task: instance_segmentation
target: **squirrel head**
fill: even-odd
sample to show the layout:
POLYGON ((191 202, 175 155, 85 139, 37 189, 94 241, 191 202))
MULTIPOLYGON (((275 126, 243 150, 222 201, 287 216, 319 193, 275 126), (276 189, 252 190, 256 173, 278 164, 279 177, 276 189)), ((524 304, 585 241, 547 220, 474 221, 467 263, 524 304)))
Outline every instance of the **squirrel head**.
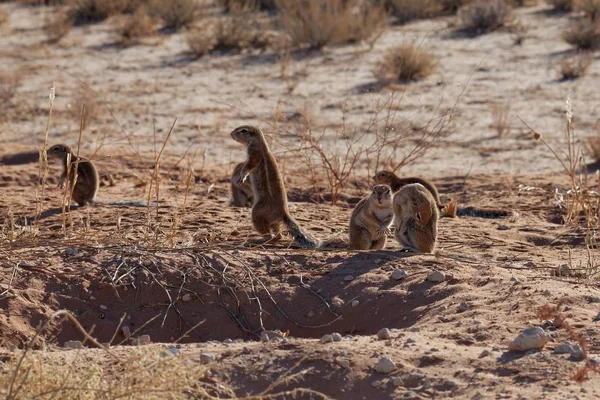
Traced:
POLYGON ((231 132, 231 137, 236 141, 242 144, 250 145, 257 140, 259 140, 262 135, 261 129, 253 126, 245 125, 239 127, 235 129, 231 132))
POLYGON ((379 205, 386 205, 390 203, 392 199, 392 192, 390 187, 386 185, 377 185, 373 187, 371 197, 377 200, 379 205))
POLYGON ((52 146, 47 150, 47 153, 49 157, 49 158, 56 159, 66 159, 67 155, 72 154, 72 150, 70 146, 62 144, 57 144, 52 146))
POLYGON ((379 171, 373 178, 374 182, 378 184, 390 184, 394 175, 391 171, 379 171))

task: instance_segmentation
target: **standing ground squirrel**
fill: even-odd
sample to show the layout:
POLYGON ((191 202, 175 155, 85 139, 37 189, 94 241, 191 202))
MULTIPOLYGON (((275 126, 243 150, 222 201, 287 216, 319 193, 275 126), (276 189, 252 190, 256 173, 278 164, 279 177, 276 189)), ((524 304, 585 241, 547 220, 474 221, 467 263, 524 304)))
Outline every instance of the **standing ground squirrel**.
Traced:
POLYGON ((63 188, 67 179, 67 170, 70 168, 69 182, 71 186, 75 178, 75 166, 77 166, 77 178, 74 188, 72 188, 72 199, 80 206, 84 206, 89 203, 93 203, 95 197, 99 187, 99 176, 95 167, 91 161, 75 155, 69 146, 61 144, 57 144, 49 148, 47 152, 49 159, 59 160, 62 164, 63 168, 63 172, 60 177, 58 187, 63 188))
POLYGON ((373 189, 371 195, 361 200, 354 209, 351 216, 349 233, 350 245, 350 250, 360 250, 383 249, 385 245, 387 237, 387 233, 393 219, 392 202, 392 195, 391 188, 386 185, 376 185, 373 189))
POLYGON ((434 198, 430 191, 426 189, 423 185, 416 183, 403 186, 394 196, 393 201, 393 205, 395 236, 396 240, 405 248, 428 253, 432 253, 435 247, 437 236, 437 225, 439 217, 439 211, 434 198))
POLYGON ((283 222, 299 247, 316 248, 318 243, 300 228, 295 220, 291 217, 289 212, 286 191, 275 159, 269 148, 262 132, 259 128, 251 126, 240 126, 231 132, 232 139, 247 146, 247 161, 243 164, 240 173, 244 182, 250 174, 254 197, 254 203, 252 209, 252 222, 255 229, 270 240, 277 240, 280 236, 280 226, 283 222))
POLYGON ((389 185, 394 193, 398 192, 405 185, 418 183, 424 186, 432 195, 440 212, 442 217, 456 217, 456 203, 452 200, 448 203, 445 204, 441 202, 438 191, 435 185, 427 179, 418 177, 408 177, 400 178, 393 172, 384 170, 377 173, 373 178, 375 183, 380 184, 389 185))
POLYGON ((253 191, 251 183, 251 178, 243 180, 245 175, 242 175, 242 169, 245 163, 238 163, 234 169, 231 179, 231 194, 230 205, 237 207, 252 207, 253 201, 253 191))

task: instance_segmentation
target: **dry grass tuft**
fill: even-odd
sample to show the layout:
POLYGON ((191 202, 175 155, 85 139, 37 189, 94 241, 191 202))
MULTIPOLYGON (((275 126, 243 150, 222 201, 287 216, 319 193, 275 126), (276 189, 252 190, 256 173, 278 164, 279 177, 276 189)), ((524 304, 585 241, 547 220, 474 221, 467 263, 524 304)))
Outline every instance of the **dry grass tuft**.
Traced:
POLYGON ((407 82, 420 80, 432 74, 436 70, 438 65, 436 56, 432 53, 421 48, 412 43, 399 46, 388 50, 383 59, 377 66, 374 72, 375 77, 381 82, 388 83, 407 82))
POLYGON ((585 16, 594 21, 600 16, 600 0, 579 0, 576 4, 576 9, 583 12, 585 16))
POLYGON ((491 32, 505 25, 511 20, 513 8, 504 0, 477 0, 472 3, 460 9, 458 14, 462 30, 470 34, 482 34, 491 32))
POLYGON ((280 26, 289 37, 293 46, 308 46, 315 49, 319 49, 330 44, 340 44, 364 41, 373 41, 381 34, 386 22, 386 15, 384 7, 374 2, 359 0, 276 0, 280 26))
POLYGON ((577 79, 583 76, 586 72, 592 63, 593 59, 592 55, 588 53, 583 53, 572 57, 568 57, 563 59, 560 64, 560 72, 562 80, 572 80, 577 79))
POLYGON ((261 10, 265 10, 272 11, 276 10, 276 0, 218 0, 217 3, 223 7, 228 12, 236 12, 240 10, 251 8, 255 7, 261 10))
POLYGON ((460 8, 472 2, 474 0, 439 0, 439 2, 442 8, 442 10, 452 13, 456 13, 460 8))
POLYGON ((575 0, 547 0, 548 3, 553 6, 554 11, 567 12, 572 11, 574 7, 575 0))
POLYGON ((71 17, 75 24, 85 24, 99 22, 104 20, 112 16, 128 12, 132 12, 137 6, 141 0, 72 0, 70 3, 71 7, 70 9, 71 17))
POLYGON ((208 32, 205 30, 194 29, 187 33, 185 37, 190 51, 197 59, 209 53, 213 49, 214 45, 214 38, 212 32, 208 32))
POLYGON ((73 20, 71 15, 62 8, 61 8, 49 17, 46 20, 43 29, 49 43, 56 43, 69 34, 73 25, 73 20))
POLYGON ((460 5, 470 0, 446 0, 442 1, 438 0, 387 0, 387 7, 391 15, 392 15, 396 18, 398 23, 403 24, 418 19, 428 18, 439 14, 439 12, 444 10, 451 11, 456 11, 460 5))
POLYGON ((151 16, 163 21, 165 28, 173 30, 177 30, 190 26, 202 16, 202 6, 195 0, 150 0, 149 11, 151 16))
POLYGON ((572 45, 581 50, 588 50, 595 49, 600 47, 600 23, 586 18, 583 18, 576 22, 574 22, 569 26, 568 30, 564 32, 563 37, 564 41, 572 45))
POLYGON ((140 44, 143 38, 154 35, 156 31, 154 26, 154 22, 143 7, 139 7, 132 16, 127 16, 118 28, 118 33, 120 37, 120 43, 124 46, 128 46, 140 44))
POLYGON ((499 138, 503 137, 510 132, 509 118, 510 110, 510 104, 508 103, 500 104, 502 103, 494 103, 491 108, 493 120, 492 124, 492 128, 497 132, 499 138))

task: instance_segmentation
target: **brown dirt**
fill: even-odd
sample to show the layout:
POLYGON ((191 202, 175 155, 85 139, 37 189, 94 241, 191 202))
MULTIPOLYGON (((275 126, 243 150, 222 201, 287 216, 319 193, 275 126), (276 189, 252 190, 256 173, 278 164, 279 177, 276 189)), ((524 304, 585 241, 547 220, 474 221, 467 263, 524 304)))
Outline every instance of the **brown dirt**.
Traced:
MULTIPOLYGON (((500 32, 471 40, 450 35, 443 19, 390 28, 370 53, 355 45, 296 60, 291 67, 303 71, 290 93, 271 54, 219 55, 192 62, 183 55, 181 35, 166 36, 156 47, 113 48, 109 22, 75 30, 59 45, 45 45, 38 25, 44 10, 8 4, 12 24, 0 47, 4 64, 27 75, 14 103, 27 111, 11 110, 10 119, 0 124, 0 208, 3 228, 0 243, 0 347, 23 346, 55 310, 68 309, 101 342, 118 343, 126 339, 117 331, 121 322, 158 343, 171 343, 180 338, 183 364, 196 365, 202 352, 215 353, 217 360, 209 365, 213 380, 233 387, 239 396, 257 393, 290 368, 315 368, 294 386, 313 388, 337 399, 402 398, 409 389, 427 398, 596 398, 600 395, 598 375, 578 385, 569 378, 583 365, 551 350, 567 338, 563 331, 549 328, 552 340, 544 351, 521 354, 508 352, 507 344, 525 327, 545 324, 536 318, 537 308, 567 298, 569 321, 587 340, 592 360, 600 353, 598 281, 574 276, 552 276, 557 267, 567 263, 584 268, 588 260, 583 231, 563 226, 554 191, 565 193, 569 185, 552 156, 517 124, 516 113, 547 134, 549 143, 560 145, 564 102, 568 90, 572 93, 579 127, 593 126, 594 73, 575 84, 559 83, 547 68, 565 47, 558 34, 569 17, 548 16, 542 7, 524 9, 519 16, 534 32, 521 48, 512 45, 508 33, 500 32), (371 83, 371 66, 394 41, 429 33, 428 44, 443 58, 441 75, 407 87, 401 115, 434 110, 442 96, 452 104, 471 72, 475 72, 448 133, 436 143, 428 155, 405 169, 432 178, 443 197, 459 201, 459 219, 441 219, 437 255, 404 254, 390 238, 386 250, 370 252, 318 251, 293 249, 288 240, 262 247, 251 242, 257 238, 249 223, 249 209, 228 208, 230 161, 243 158, 243 150, 226 135, 241 122, 268 125, 280 102, 285 116, 280 132, 294 129, 293 116, 309 103, 323 127, 337 125, 341 114, 335 105, 346 98, 351 123, 361 128, 368 122, 374 97, 388 97, 389 91, 366 94, 353 88, 371 83), (105 108, 84 134, 83 154, 94 158, 104 180, 95 206, 71 210, 72 223, 64 229, 57 166, 52 164, 38 231, 31 230, 39 168, 37 157, 46 121, 47 88, 57 81, 58 95, 49 141, 77 143, 77 119, 66 107, 78 82, 51 66, 58 65, 85 79, 108 102, 126 131, 135 133, 127 140, 105 108), (154 155, 175 116, 180 122, 162 157, 159 207, 129 207, 125 201, 146 201, 154 155), (511 102, 511 135, 495 138, 488 109, 492 101, 511 102), (193 162, 196 172, 184 212, 186 161, 180 161, 190 143, 207 151, 193 162), (262 329, 288 332, 287 343, 262 343, 257 340, 262 329), (399 368, 388 376, 373 371, 381 355, 390 355, 399 368), (322 345, 317 338, 332 331, 353 337, 322 345), (446 281, 436 285, 424 279, 433 268, 447 273, 446 281), (391 273, 400 267, 409 273, 405 281, 391 281, 391 273), (392 340, 377 340, 376 332, 385 327, 392 329, 392 340), (389 379, 401 376, 404 384, 396 388, 389 379), (471 305, 465 312, 457 309, 462 301, 471 305), (156 141, 151 128, 153 120, 158 128, 156 141), (219 343, 226 339, 241 340, 231 344, 219 343), (351 369, 340 366, 349 359, 351 369)), ((353 204, 366 192, 368 172, 361 169, 337 206, 313 201, 313 191, 282 144, 295 138, 284 135, 273 143, 285 173, 294 217, 318 238, 344 237, 353 204)), ((67 356, 56 348, 68 340, 82 340, 80 332, 69 322, 54 322, 42 335, 41 353, 52 360, 67 356)), ((99 349, 83 350, 85 362, 109 363, 99 349)), ((129 354, 131 346, 115 347, 116 354, 129 354)))

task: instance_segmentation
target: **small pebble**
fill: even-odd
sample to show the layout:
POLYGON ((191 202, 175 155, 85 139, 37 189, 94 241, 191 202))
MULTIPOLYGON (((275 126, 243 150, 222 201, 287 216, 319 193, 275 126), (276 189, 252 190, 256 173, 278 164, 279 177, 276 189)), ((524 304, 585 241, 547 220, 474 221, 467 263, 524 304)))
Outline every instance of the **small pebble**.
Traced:
POLYGON ((108 307, 104 305, 100 305, 99 308, 102 310, 106 311, 108 308, 108 307))
POLYGON ((311 317, 315 316, 314 310, 313 312, 312 310, 308 312, 307 315, 309 317, 311 317))
POLYGON ((427 281, 433 282, 435 283, 439 283, 444 281, 446 277, 444 273, 438 270, 434 270, 429 273, 427 277, 427 281))
POLYGON ((377 332, 377 337, 384 340, 391 339, 391 331, 387 328, 383 328, 377 332))
POLYGON ((67 256, 73 256, 77 254, 78 253, 78 249, 76 248, 67 248, 67 252, 66 250, 67 256))
POLYGON ((333 336, 330 334, 326 334, 320 339, 321 343, 328 343, 333 342, 333 336))
POLYGON ((497 229, 502 231, 510 229, 509 228, 509 227, 505 225, 498 225, 497 229))
POLYGON ((336 306, 337 307, 341 307, 346 303, 341 298, 336 296, 332 300, 332 305, 336 306))
POLYGON ((510 280, 516 284, 520 283, 520 281, 516 276, 512 276, 510 280))
POLYGON ((556 346, 556 347, 553 352, 556 354, 571 354, 572 350, 573 350, 572 345, 568 342, 563 342, 556 346))
POLYGON ((343 280, 346 282, 348 282, 354 280, 354 276, 350 275, 346 275, 343 280))
POLYGON ((509 345, 509 349, 513 351, 517 351, 524 352, 535 349, 537 350, 543 348, 549 339, 547 333, 540 327, 535 327, 524 329, 509 345))
POLYGON ((585 357, 585 355, 582 349, 579 344, 574 344, 572 347, 571 355, 571 359, 575 361, 582 361, 585 357))
POLYGON ((418 399, 419 397, 419 396, 416 392, 412 391, 408 391, 404 393, 403 398, 406 399, 418 399))
POLYGON ((121 329, 123 336, 128 339, 131 335, 131 331, 129 327, 127 325, 123 325, 121 329))
POLYGON ((18 346, 14 345, 10 345, 9 347, 9 351, 12 352, 14 352, 18 350, 18 346))
POLYGON ((69 349, 82 349, 83 347, 83 345, 81 341, 76 340, 72 340, 70 341, 66 341, 63 346, 64 348, 69 349))
POLYGON ((342 340, 342 338, 341 334, 337 333, 333 333, 332 335, 331 333, 331 336, 333 340, 333 341, 338 342, 342 340))
POLYGON ((372 387, 377 388, 380 386, 381 382, 378 380, 374 380, 376 381, 372 381, 371 384, 372 387))
POLYGON ((391 358, 387 356, 382 356, 379 360, 377 364, 376 369, 377 372, 386 374, 391 372, 396 369, 396 365, 395 364, 391 358))
POLYGON ((470 307, 468 303, 466 302, 461 302, 458 307, 458 311, 461 312, 467 311, 470 307))
POLYGON ((214 354, 210 353, 201 353, 200 357, 201 363, 208 363, 215 360, 216 358, 216 356, 214 354))
POLYGON ((351 303, 352 307, 356 307, 360 304, 358 300, 353 300, 351 303))
POLYGON ((403 386, 404 383, 401 377, 397 376, 395 377, 393 377, 391 381, 393 385, 397 387, 399 386, 403 386))
POLYGON ((346 359, 340 361, 340 366, 345 369, 351 369, 351 365, 350 360, 346 359))
POLYGON ((480 353, 479 358, 483 358, 488 356, 492 353, 488 350, 484 350, 480 353))
POLYGON ((397 280, 402 280, 406 278, 408 274, 407 273, 405 270, 401 269, 396 269, 398 270, 393 271, 392 276, 391 274, 392 279, 397 280))
POLYGON ((185 302, 189 302, 193 299, 192 298, 190 294, 184 294, 182 297, 182 301, 185 302))
POLYGON ((226 344, 232 344, 234 343, 232 339, 226 338, 228 339, 223 340, 223 342, 221 343, 226 344))
POLYGON ((598 313, 594 319, 593 321, 600 321, 600 312, 598 312, 598 313))

